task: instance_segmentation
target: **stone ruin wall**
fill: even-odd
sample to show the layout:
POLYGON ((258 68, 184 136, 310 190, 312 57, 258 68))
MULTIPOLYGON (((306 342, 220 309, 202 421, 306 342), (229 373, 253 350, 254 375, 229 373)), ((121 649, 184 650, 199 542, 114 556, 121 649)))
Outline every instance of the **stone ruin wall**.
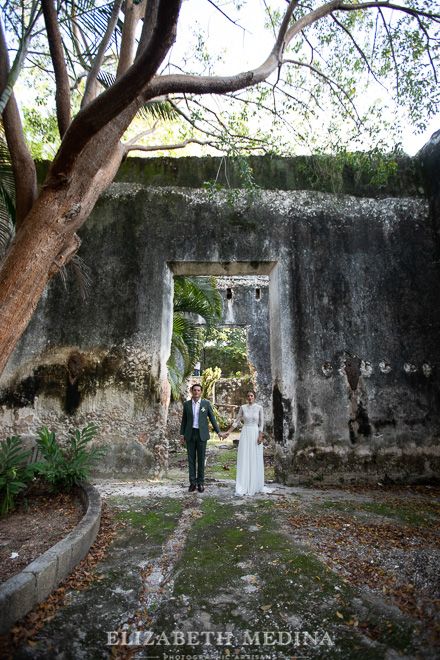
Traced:
POLYGON ((196 160, 131 162, 100 200, 82 231, 81 255, 91 270, 91 290, 85 303, 71 278, 65 290, 59 278, 50 283, 28 328, 0 381, 0 415, 2 435, 20 434, 29 439, 43 423, 63 435, 67 428, 94 421, 100 426, 100 440, 110 448, 98 473, 110 476, 157 476, 166 462, 169 389, 165 372, 171 334, 173 274, 268 276, 269 358, 266 405, 272 416, 278 478, 288 483, 309 482, 376 481, 385 477, 405 481, 439 478, 439 341, 438 177, 431 175, 440 157, 437 137, 420 155, 426 179, 401 179, 403 189, 359 190, 357 195, 282 188, 296 187, 292 161, 257 162, 256 170, 266 188, 251 199, 245 190, 231 199, 227 192, 213 195, 197 187, 204 179, 199 170, 190 187, 169 186, 185 178, 196 160), (423 197, 420 187, 423 180, 428 197, 423 197))

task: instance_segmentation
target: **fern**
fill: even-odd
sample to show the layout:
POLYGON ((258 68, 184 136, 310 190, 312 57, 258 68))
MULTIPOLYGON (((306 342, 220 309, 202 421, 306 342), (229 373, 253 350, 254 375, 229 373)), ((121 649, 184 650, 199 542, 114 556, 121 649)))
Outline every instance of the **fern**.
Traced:
POLYGON ((81 430, 76 429, 70 432, 68 445, 65 449, 60 446, 56 439, 55 434, 44 427, 38 432, 39 438, 37 442, 44 460, 37 464, 38 472, 48 483, 53 490, 69 490, 88 478, 94 464, 103 457, 106 449, 95 447, 89 448, 88 446, 98 432, 97 426, 91 423, 81 430))

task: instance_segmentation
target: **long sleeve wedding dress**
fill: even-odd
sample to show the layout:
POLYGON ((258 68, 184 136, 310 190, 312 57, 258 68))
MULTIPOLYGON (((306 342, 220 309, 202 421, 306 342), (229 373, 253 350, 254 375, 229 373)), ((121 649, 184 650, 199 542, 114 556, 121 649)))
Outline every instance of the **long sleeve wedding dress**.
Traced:
POLYGON ((232 427, 236 428, 241 421, 243 424, 239 442, 237 459, 236 492, 237 495, 253 495, 264 490, 264 475, 263 444, 257 442, 259 433, 263 432, 264 422, 263 407, 254 403, 252 404, 246 404, 241 406, 235 421, 233 422, 232 427))

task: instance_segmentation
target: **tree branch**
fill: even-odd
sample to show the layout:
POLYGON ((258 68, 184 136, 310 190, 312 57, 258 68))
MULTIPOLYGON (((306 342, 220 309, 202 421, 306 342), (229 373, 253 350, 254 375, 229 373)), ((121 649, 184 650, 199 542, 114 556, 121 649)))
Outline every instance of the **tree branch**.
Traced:
POLYGON ((144 12, 144 16, 142 29, 135 58, 138 59, 144 51, 146 46, 152 38, 152 31, 158 20, 158 11, 159 9, 157 0, 149 0, 146 4, 144 12))
POLYGON ((385 89, 387 87, 379 80, 371 66, 367 57, 349 30, 332 14, 332 19, 338 26, 341 29, 346 33, 352 42, 355 48, 358 52, 366 67, 368 72, 371 74, 375 81, 385 89))
POLYGON ((350 5, 346 5, 342 2, 337 3, 340 5, 334 9, 345 11, 359 11, 370 8, 384 8, 399 11, 410 15, 416 18, 422 16, 432 19, 435 23, 440 21, 440 13, 432 13, 419 9, 415 9, 392 3, 387 0, 376 0, 378 1, 366 2, 359 2, 358 4, 350 5))
POLYGON ((219 12, 230 22, 234 25, 245 31, 245 27, 244 29, 237 21, 235 21, 230 17, 212 0, 208 0, 209 5, 210 4, 219 12))
POLYGON ((144 50, 126 73, 111 87, 93 101, 77 115, 66 134, 50 171, 48 185, 57 185, 68 180, 75 161, 90 139, 134 102, 140 105, 138 98, 141 91, 158 69, 175 38, 176 25, 180 9, 181 0, 151 0, 148 5, 157 5, 157 18, 154 25, 150 26, 150 36, 144 50))
POLYGON ((96 89, 97 77, 103 62, 106 49, 116 26, 120 9, 123 0, 115 0, 110 18, 104 35, 102 39, 92 65, 87 77, 84 95, 81 104, 81 108, 86 107, 96 95, 96 89))
POLYGON ((150 145, 134 144, 128 143, 124 145, 123 144, 125 153, 127 153, 134 150, 148 152, 157 151, 182 149, 191 143, 202 145, 209 145, 216 148, 215 144, 209 141, 205 141, 194 138, 189 138, 183 141, 184 142, 168 145, 150 145))
POLYGON ((339 0, 332 0, 297 20, 289 30, 288 26, 293 10, 297 4, 297 0, 290 2, 283 20, 274 46, 268 58, 257 68, 230 76, 203 76, 172 74, 154 77, 144 90, 141 96, 144 102, 154 97, 177 92, 184 92, 202 94, 221 94, 235 91, 255 85, 265 80, 279 65, 284 49, 293 38, 306 27, 334 11, 341 4, 339 0))
POLYGON ((263 0, 264 7, 269 18, 271 24, 272 30, 274 37, 276 37, 277 30, 272 16, 272 13, 269 6, 267 4, 266 0, 263 0))
POLYGON ((397 63, 391 34, 388 26, 382 11, 379 7, 378 14, 380 15, 384 28, 386 32, 391 51, 394 67, 396 78, 396 95, 399 96, 399 69, 397 63))
MULTIPOLYGON (((239 145, 243 148, 252 148, 253 144, 248 146, 244 143, 262 143, 258 148, 264 150, 264 146, 268 140, 250 136, 242 135, 231 132, 227 126, 221 120, 216 112, 200 103, 197 99, 193 98, 189 99, 184 95, 184 100, 189 111, 191 111, 189 103, 193 103, 207 112, 215 116, 215 123, 203 118, 204 123, 208 125, 212 130, 202 127, 173 102, 169 101, 179 115, 190 125, 196 130, 205 135, 209 136, 214 139, 206 143, 216 147, 214 141, 224 144, 226 141, 224 135, 226 134, 231 143, 237 144, 240 140, 243 144, 239 145), (217 123, 223 128, 224 134, 220 132, 216 132, 217 123)), ((230 98, 246 103, 245 100, 230 96, 230 98)))
POLYGON ((303 62, 295 60, 285 59, 287 60, 283 60, 283 64, 288 63, 308 68, 313 72, 324 79, 328 83, 330 87, 335 86, 345 97, 348 101, 352 107, 358 121, 361 122, 360 118, 355 105, 346 90, 334 80, 325 74, 316 67, 310 64, 303 62))
POLYGON ((426 28, 421 21, 420 17, 417 17, 417 20, 421 29, 425 36, 427 44, 426 53, 430 62, 431 67, 433 72, 433 76, 436 84, 438 84, 438 78, 437 73, 433 59, 431 54, 431 50, 429 42, 430 42, 430 38, 428 32, 426 28))
MULTIPOLYGON (((31 9, 29 24, 27 28, 22 23, 22 35, 17 34, 19 46, 16 53, 12 67, 10 67, 9 60, 9 55, 6 62, 2 57, 0 62, 0 66, 3 73, 7 71, 8 73, 6 77, 2 77, 2 81, 0 87, 1 91, 0 104, 0 113, 2 113, 13 91, 14 86, 17 80, 25 60, 28 53, 28 49, 32 35, 32 31, 39 14, 37 10, 38 2, 34 0, 31 9)), ((0 16, 0 28, 4 35, 3 23, 0 16)))
POLYGON ((156 131, 158 123, 158 121, 156 121, 150 129, 147 129, 141 132, 136 135, 126 143, 127 145, 136 143, 137 141, 138 140, 147 135, 150 135, 156 131))
MULTIPOLYGON (((219 140, 218 134, 207 129, 201 127, 193 120, 180 108, 174 103, 171 100, 170 103, 177 113, 191 126, 197 131, 214 139, 215 140, 219 140)), ((187 98, 185 96, 184 100, 189 111, 190 111, 187 98)))
MULTIPOLYGON (((19 112, 13 90, 2 114, 6 140, 11 158, 12 168, 14 177, 16 196, 16 229, 20 224, 32 206, 37 194, 37 186, 35 165, 25 141, 19 112)), ((7 45, 2 23, 0 21, 0 60, 2 65, 0 69, 0 85, 4 84, 7 79, 9 70, 9 61, 7 45)))
POLYGON ((125 0, 125 6, 124 23, 122 33, 119 59, 116 76, 117 79, 126 72, 133 62, 134 56, 135 35, 137 26, 141 17, 142 9, 145 13, 145 7, 143 7, 141 2, 134 4, 133 0, 125 0))
POLYGON ((64 55, 64 51, 58 24, 58 19, 56 10, 52 0, 41 0, 50 53, 54 69, 56 89, 55 94, 56 108, 58 127, 61 138, 62 138, 70 124, 71 117, 70 112, 70 87, 64 55))

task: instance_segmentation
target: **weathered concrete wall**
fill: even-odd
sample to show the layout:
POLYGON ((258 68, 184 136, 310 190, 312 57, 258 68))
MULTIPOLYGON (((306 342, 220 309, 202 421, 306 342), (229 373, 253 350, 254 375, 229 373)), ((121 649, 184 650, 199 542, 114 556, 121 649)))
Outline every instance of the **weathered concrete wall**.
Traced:
POLYGON ((393 478, 409 479, 439 475, 439 342, 440 311, 437 302, 439 263, 433 258, 435 243, 427 202, 421 198, 372 199, 315 192, 263 191, 251 201, 244 192, 232 203, 226 192, 213 196, 204 190, 167 188, 153 189, 139 184, 115 183, 101 199, 83 230, 81 255, 92 270, 92 292, 84 303, 70 283, 66 292, 59 281, 51 284, 1 381, 2 431, 29 433, 42 422, 56 428, 96 420, 111 451, 102 471, 113 474, 147 474, 164 456, 168 388, 165 370, 171 331, 173 274, 269 275, 270 352, 274 434, 277 444, 277 471, 289 484, 299 480, 378 479, 386 473, 393 478))
MULTIPOLYGON (((249 157, 247 161, 252 170, 253 178, 256 185, 263 189, 272 190, 311 190, 347 194, 364 197, 419 196, 423 193, 425 182, 421 174, 417 161, 406 156, 384 159, 379 156, 364 154, 353 154, 349 157, 337 159, 331 156, 300 156, 284 158, 269 155, 249 157)), ((199 157, 172 158, 168 157, 154 158, 129 158, 122 164, 115 181, 146 184, 157 187, 189 187, 202 188, 205 183, 214 182, 225 187, 239 188, 243 187, 242 168, 243 163, 238 159, 210 157, 199 157)), ((42 181, 43 172, 39 175, 42 181)), ((48 168, 43 164, 43 170, 48 168)))

